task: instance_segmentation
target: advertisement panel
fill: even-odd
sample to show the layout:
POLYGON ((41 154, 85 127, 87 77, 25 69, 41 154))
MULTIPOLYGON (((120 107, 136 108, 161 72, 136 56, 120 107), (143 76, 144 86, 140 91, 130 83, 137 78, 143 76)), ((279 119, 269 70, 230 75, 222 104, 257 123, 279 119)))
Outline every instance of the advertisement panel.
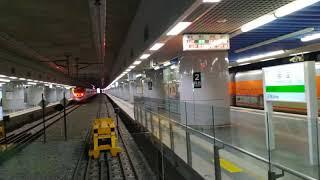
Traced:
POLYGON ((297 102, 306 103, 305 77, 304 68, 304 63, 295 63, 292 64, 263 68, 264 76, 264 83, 265 93, 266 93, 265 97, 267 101, 276 101, 293 102, 297 102))

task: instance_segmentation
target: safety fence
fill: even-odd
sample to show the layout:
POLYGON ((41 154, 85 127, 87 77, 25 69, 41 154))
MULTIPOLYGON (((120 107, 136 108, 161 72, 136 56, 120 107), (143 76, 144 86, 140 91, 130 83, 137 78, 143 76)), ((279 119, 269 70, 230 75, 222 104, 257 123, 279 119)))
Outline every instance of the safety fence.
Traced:
POLYGON ((304 135, 303 137, 295 137, 286 132, 282 127, 290 125, 297 129, 294 133, 298 136, 302 134, 307 134, 305 129, 298 132, 300 128, 306 128, 306 120, 304 116, 293 117, 293 116, 288 117, 276 115, 274 119, 275 130, 274 134, 270 134, 269 127, 265 122, 265 117, 268 122, 268 116, 263 113, 243 116, 244 110, 236 111, 229 107, 218 107, 209 104, 219 104, 218 100, 212 100, 205 102, 170 100, 172 99, 156 99, 139 97, 135 97, 134 106, 134 112, 135 120, 146 129, 184 161, 201 175, 205 179, 272 179, 309 179, 307 180, 319 179, 319 170, 318 145, 315 146, 317 154, 313 154, 314 162, 310 162, 309 152, 308 135, 304 135), (270 142, 271 136, 275 136, 276 147, 272 147, 270 142))

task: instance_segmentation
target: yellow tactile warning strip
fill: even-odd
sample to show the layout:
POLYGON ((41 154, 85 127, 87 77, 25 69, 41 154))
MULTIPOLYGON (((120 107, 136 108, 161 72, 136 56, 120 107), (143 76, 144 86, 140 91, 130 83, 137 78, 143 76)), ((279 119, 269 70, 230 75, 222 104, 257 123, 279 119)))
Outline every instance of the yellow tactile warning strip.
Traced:
POLYGON ((220 159, 220 166, 224 169, 231 173, 239 173, 243 171, 243 169, 242 169, 233 163, 225 159, 221 158, 220 159))

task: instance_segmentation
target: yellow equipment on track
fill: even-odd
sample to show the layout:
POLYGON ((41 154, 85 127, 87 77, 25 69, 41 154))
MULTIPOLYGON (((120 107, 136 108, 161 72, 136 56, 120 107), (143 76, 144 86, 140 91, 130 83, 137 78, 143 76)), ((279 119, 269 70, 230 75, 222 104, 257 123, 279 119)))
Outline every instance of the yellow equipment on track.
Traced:
POLYGON ((95 159, 99 158, 101 150, 102 151, 110 151, 110 152, 113 157, 117 156, 118 153, 121 152, 121 148, 117 146, 117 142, 118 138, 117 137, 115 124, 112 118, 98 118, 100 119, 95 119, 93 123, 92 136, 92 143, 90 147, 89 154, 89 156, 94 158, 95 159))

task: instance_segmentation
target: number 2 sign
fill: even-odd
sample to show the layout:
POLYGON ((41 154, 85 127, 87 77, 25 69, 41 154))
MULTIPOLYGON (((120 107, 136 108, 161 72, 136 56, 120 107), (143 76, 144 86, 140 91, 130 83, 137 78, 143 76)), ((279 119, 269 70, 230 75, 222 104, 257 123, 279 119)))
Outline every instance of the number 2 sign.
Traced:
POLYGON ((194 88, 201 88, 201 72, 194 72, 193 75, 193 84, 194 88))

